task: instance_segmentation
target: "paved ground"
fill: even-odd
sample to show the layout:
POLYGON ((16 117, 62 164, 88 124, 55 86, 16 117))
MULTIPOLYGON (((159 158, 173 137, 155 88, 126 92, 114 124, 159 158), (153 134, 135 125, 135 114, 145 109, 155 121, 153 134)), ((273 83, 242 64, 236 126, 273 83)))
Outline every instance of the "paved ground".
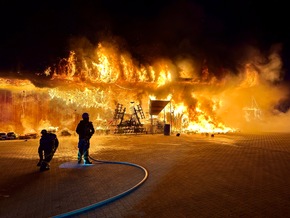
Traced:
MULTIPOLYGON (((262 134, 223 134, 212 137, 203 135, 184 135, 178 136, 151 135, 93 136, 91 150, 91 156, 96 159, 138 164, 148 170, 149 175, 146 181, 135 190, 124 196, 95 209, 82 213, 76 217, 126 218, 153 217, 163 218, 178 217, 290 217, 290 133, 266 133, 262 134)), ((145 178, 145 174, 142 169, 130 165, 122 164, 95 163, 91 166, 80 166, 76 165, 77 147, 77 137, 62 137, 60 141, 60 147, 51 163, 51 171, 39 172, 36 166, 38 160, 37 149, 39 140, 32 140, 0 141, 0 218, 20 217, 58 217, 71 211, 102 202, 129 190, 145 178)))

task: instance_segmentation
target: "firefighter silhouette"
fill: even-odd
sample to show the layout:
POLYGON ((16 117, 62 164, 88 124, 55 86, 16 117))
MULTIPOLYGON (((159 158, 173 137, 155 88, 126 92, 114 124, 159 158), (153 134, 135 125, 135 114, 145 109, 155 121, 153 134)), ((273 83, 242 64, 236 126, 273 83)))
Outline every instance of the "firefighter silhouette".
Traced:
POLYGON ((83 113, 82 116, 83 120, 80 121, 77 126, 76 131, 79 136, 78 149, 78 163, 79 165, 82 161, 82 157, 84 160, 84 164, 90 164, 93 162, 90 162, 89 158, 89 154, 90 140, 92 136, 95 132, 93 124, 89 120, 89 114, 87 113, 83 113))
POLYGON ((50 162, 52 159, 56 150, 57 150, 59 143, 58 139, 56 135, 57 134, 47 132, 46 128, 41 131, 41 137, 39 143, 38 152, 40 160, 39 161, 37 165, 38 166, 40 167, 40 171, 49 170, 50 168, 50 162))

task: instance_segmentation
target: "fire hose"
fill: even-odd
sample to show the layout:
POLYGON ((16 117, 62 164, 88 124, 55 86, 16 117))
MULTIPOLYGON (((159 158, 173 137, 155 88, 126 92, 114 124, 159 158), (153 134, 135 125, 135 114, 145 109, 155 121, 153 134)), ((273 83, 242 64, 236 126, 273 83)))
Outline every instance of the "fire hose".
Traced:
POLYGON ((121 193, 109 198, 104 200, 87 206, 71 211, 61 214, 52 217, 54 218, 69 217, 79 215, 85 213, 89 211, 97 208, 121 198, 135 190, 145 182, 148 177, 148 173, 147 169, 139 165, 133 163, 127 162, 111 161, 103 160, 99 160, 95 159, 90 156, 89 157, 90 159, 94 161, 99 163, 112 164, 118 164, 127 165, 131 166, 136 167, 143 170, 145 175, 143 179, 135 185, 127 190, 121 193))

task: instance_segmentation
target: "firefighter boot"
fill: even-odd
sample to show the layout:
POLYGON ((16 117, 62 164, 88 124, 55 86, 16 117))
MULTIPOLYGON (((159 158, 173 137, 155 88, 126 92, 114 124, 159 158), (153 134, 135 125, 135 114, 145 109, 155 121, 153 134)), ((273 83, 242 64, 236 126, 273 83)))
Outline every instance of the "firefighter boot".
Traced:
POLYGON ((50 168, 49 163, 48 163, 44 161, 43 160, 40 167, 40 171, 43 171, 51 169, 50 168))
POLYGON ((84 164, 92 164, 92 163, 88 158, 84 160, 84 164))

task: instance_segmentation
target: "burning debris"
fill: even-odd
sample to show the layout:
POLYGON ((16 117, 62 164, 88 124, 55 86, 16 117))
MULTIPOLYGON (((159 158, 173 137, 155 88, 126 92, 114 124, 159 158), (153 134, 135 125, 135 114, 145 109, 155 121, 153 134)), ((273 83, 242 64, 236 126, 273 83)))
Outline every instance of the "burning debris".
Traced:
POLYGON ((113 124, 114 122, 116 127, 114 130, 114 133, 144 133, 146 132, 146 128, 142 124, 140 119, 145 119, 145 116, 142 109, 141 105, 138 104, 135 108, 134 103, 135 102, 131 102, 132 105, 130 109, 130 115, 129 119, 125 120, 126 111, 126 107, 123 108, 123 105, 118 103, 115 112, 113 120, 113 124))
POLYGON ((254 97, 252 97, 252 102, 251 106, 244 107, 243 109, 245 112, 245 117, 246 121, 250 122, 253 119, 260 119, 261 121, 262 112, 257 103, 254 97))
MULTIPOLYGON (((249 96, 255 96, 260 106, 254 110, 255 114, 263 110, 263 126, 267 122, 266 117, 271 115, 278 101, 288 95, 288 89, 282 86, 277 85, 277 64, 268 64, 257 67, 257 60, 245 64, 238 76, 224 70, 224 77, 218 77, 206 67, 206 62, 200 67, 194 65, 194 61, 159 59, 151 64, 143 64, 136 61, 127 51, 123 51, 116 46, 107 42, 98 44, 94 51, 90 53, 84 51, 77 53, 72 51, 68 58, 61 60, 59 64, 53 67, 48 67, 44 73, 46 79, 39 81, 37 86, 29 80, 10 79, 0 78, 1 87, 0 94, 1 105, 0 110, 0 117, 1 131, 13 131, 26 133, 37 132, 50 126, 62 130, 74 131, 77 123, 83 111, 88 111, 97 131, 108 133, 113 127, 115 133, 142 133, 147 132, 149 127, 151 132, 159 132, 166 124, 170 124, 172 132, 181 133, 224 133, 254 126, 245 119, 244 114, 248 105, 249 96), (159 99, 169 102, 158 114, 151 114, 150 102, 155 99, 159 99), (126 114, 126 108, 131 108, 130 113, 126 114), (269 69, 265 66, 276 66, 269 69), (276 84, 271 83, 274 77, 276 84), (156 131, 151 130, 153 124, 156 131), (41 81, 45 83, 39 85, 41 81), (271 75, 267 76, 268 71, 271 75)), ((278 59, 278 55, 271 55, 270 62, 278 59)), ((261 129, 259 123, 255 129, 261 129)))

